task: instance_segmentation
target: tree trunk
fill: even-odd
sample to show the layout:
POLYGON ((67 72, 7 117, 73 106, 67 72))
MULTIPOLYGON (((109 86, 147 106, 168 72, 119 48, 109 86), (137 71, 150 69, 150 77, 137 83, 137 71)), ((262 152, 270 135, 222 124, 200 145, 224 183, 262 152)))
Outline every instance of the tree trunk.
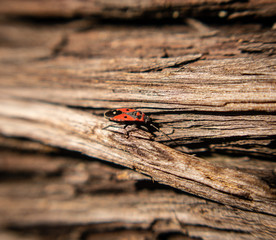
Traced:
POLYGON ((275 17, 276 5, 273 1, 203 1, 165 1, 126 1, 114 3, 107 1, 71 1, 59 3, 48 1, 14 1, 1 0, 0 13, 5 14, 0 23, 0 135, 1 148, 0 169, 0 239, 235 239, 274 239, 276 232, 275 147, 276 125, 275 28, 271 19, 275 17), (108 121, 103 115, 105 111, 117 108, 136 108, 147 114, 160 131, 117 124, 108 121))

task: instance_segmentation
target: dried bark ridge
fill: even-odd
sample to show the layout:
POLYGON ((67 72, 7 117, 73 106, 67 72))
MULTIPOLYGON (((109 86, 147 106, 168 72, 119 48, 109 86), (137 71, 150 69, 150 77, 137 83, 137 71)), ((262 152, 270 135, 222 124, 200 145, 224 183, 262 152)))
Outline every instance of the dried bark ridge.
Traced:
MULTIPOLYGON (((275 80, 273 74, 273 67, 276 63, 276 59, 254 59, 246 58, 210 60, 199 61, 187 66, 181 71, 158 72, 146 73, 129 73, 133 72, 139 72, 151 69, 156 69, 160 62, 162 70, 174 65, 178 58, 169 58, 158 61, 150 59, 141 61, 136 58, 116 59, 85 59, 81 61, 74 59, 61 58, 53 60, 28 64, 23 64, 19 66, 8 65, 1 69, 1 73, 5 80, 1 81, 1 92, 17 97, 33 98, 32 99, 75 106, 104 107, 116 108, 123 101, 131 107, 138 104, 142 107, 161 108, 169 110, 179 108, 189 111, 231 112, 244 111, 260 111, 271 112, 275 111, 275 86, 271 83, 275 80), (243 71, 249 71, 260 76, 242 75, 243 71), (128 69, 128 72, 115 71, 119 69, 128 69), (143 67, 138 66, 143 61, 143 67), (13 74, 20 71, 20 75, 13 74), (256 67, 259 72, 254 72, 256 67)), ((180 64, 185 64, 185 58, 195 60, 201 55, 191 55, 182 59, 180 64)))
POLYGON ((203 160, 174 150, 164 145, 157 142, 134 137, 131 133, 129 139, 124 135, 101 129, 108 122, 103 122, 103 117, 97 117, 84 112, 50 104, 32 101, 12 100, 2 98, 0 109, 1 114, 0 127, 2 133, 8 136, 27 136, 32 139, 40 141, 47 144, 81 152, 88 155, 125 166, 134 169, 150 176, 157 181, 194 194, 223 203, 247 209, 265 212, 275 215, 275 203, 267 204, 268 198, 273 199, 275 196, 266 184, 254 176, 229 169, 216 166, 203 160))

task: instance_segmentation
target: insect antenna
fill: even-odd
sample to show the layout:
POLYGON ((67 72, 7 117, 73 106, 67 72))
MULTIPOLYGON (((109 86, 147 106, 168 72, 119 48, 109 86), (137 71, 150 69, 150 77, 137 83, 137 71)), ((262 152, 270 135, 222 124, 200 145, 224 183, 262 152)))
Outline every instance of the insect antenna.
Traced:
POLYGON ((150 122, 150 126, 154 128, 158 131, 163 135, 166 136, 166 137, 177 145, 178 145, 176 141, 174 140, 161 130, 157 127, 155 126, 151 123, 150 122))

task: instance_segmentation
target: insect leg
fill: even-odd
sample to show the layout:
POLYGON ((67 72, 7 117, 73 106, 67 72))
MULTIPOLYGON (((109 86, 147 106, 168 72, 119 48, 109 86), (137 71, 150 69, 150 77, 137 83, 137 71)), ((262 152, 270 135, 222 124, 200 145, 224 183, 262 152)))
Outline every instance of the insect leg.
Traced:
MULTIPOLYGON (((102 128, 103 130, 108 128, 111 127, 118 128, 122 128, 120 126, 113 124, 111 124, 102 128)), ((125 128, 125 127, 124 126, 124 128, 125 128)))

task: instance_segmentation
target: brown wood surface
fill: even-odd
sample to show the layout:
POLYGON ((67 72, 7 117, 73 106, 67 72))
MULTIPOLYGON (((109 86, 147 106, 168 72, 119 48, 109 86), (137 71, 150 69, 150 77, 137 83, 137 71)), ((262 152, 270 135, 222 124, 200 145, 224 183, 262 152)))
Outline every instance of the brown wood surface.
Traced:
POLYGON ((32 0, 0 0, 1 5, 0 12, 2 14, 14 16, 35 16, 58 17, 62 16, 68 18, 78 16, 95 16, 101 18, 118 18, 129 19, 142 18, 144 17, 162 19, 171 18, 196 17, 212 17, 217 16, 228 19, 243 19, 247 17, 260 18, 270 18, 275 16, 276 4, 274 0, 252 0, 248 1, 228 0, 191 0, 187 1, 177 0, 157 0, 153 1, 143 0, 138 1, 134 0, 117 1, 103 0, 89 0, 83 1, 73 0, 65 1, 45 0, 40 0, 36 1, 32 0))
MULTIPOLYGON (((7 239, 254 239, 272 239, 276 233, 275 149, 276 123, 275 27, 267 24, 275 7, 274 1, 203 1, 190 1, 190 6, 178 1, 170 1, 171 12, 175 12, 176 6, 183 19, 182 24, 157 24, 155 15, 151 16, 154 24, 142 25, 135 21, 148 14, 149 9, 157 14, 160 9, 169 9, 165 3, 157 1, 137 3, 130 1, 114 4, 108 1, 68 1, 66 6, 43 1, 36 5, 34 1, 24 1, 20 8, 17 1, 1 1, 0 12, 6 14, 0 23, 0 129, 1 136, 0 181, 0 238, 7 239), (157 131, 153 134, 130 126, 124 129, 116 124, 106 129, 111 123, 102 116, 106 110, 121 107, 137 108, 148 114, 171 139, 157 131), (259 21, 250 23, 206 24, 192 18, 183 18, 182 14, 192 6, 199 6, 189 17, 204 16, 202 12, 214 20, 211 10, 217 13, 231 7, 232 11, 224 20, 251 16, 259 21), (71 18, 77 14, 94 16, 92 18, 71 18), (117 18, 136 20, 127 25, 117 18), (65 19, 48 19, 49 16, 67 17, 65 19), (109 17, 106 11, 112 6, 109 17), (244 9, 244 13, 232 10, 244 9), (130 9, 123 14, 121 9, 130 9), (129 136, 124 133, 130 129, 129 136), (104 22, 97 21, 104 18, 104 22)), ((169 15, 160 15, 161 20, 169 15)))

